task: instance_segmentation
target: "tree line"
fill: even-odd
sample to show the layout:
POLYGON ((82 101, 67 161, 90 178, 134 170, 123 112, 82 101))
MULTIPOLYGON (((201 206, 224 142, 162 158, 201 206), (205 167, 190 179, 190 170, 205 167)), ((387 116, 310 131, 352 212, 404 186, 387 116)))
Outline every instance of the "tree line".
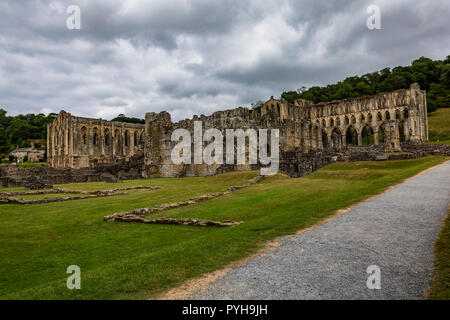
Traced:
POLYGON ((432 112, 438 108, 443 108, 450 107, 450 55, 444 60, 434 60, 424 57, 415 60, 408 66, 399 66, 391 69, 385 68, 379 71, 359 76, 348 77, 344 80, 337 83, 321 87, 315 86, 308 88, 302 87, 296 91, 288 91, 282 93, 281 98, 292 104, 298 98, 310 100, 316 103, 351 98, 409 88, 411 84, 417 82, 423 90, 427 90, 427 102, 428 112, 432 112))

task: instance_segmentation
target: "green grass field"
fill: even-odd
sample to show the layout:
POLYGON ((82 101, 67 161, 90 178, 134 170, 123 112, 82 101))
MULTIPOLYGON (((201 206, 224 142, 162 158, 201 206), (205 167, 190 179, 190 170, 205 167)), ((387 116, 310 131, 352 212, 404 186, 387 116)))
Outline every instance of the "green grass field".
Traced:
POLYGON ((434 266, 433 277, 427 299, 436 300, 450 300, 450 231, 450 211, 443 223, 443 226, 438 239, 435 244, 435 248, 434 252, 435 256, 434 261, 434 266))
POLYGON ((109 189, 131 185, 146 185, 161 186, 160 190, 134 192, 121 196, 32 205, 0 205, 0 299, 142 299, 154 297, 190 279, 224 267, 233 261, 243 258, 262 248, 265 242, 278 236, 287 235, 316 224, 336 212, 380 192, 425 169, 445 161, 445 157, 428 157, 420 159, 397 161, 338 163, 326 167, 306 177, 294 179, 281 175, 266 178, 259 183, 224 196, 192 205, 162 212, 152 217, 187 217, 217 220, 245 221, 241 225, 225 228, 215 228, 168 225, 152 225, 103 222, 103 216, 120 211, 152 206, 163 203, 185 200, 193 196, 216 191, 222 191, 232 185, 238 185, 255 176, 256 172, 235 172, 208 178, 156 179, 126 181, 120 184, 100 183, 68 184, 60 187, 75 190, 88 190, 109 189), (67 275, 66 270, 69 265, 78 265, 81 269, 81 290, 67 290, 66 285, 67 275))
POLYGON ((435 111, 428 117, 429 127, 429 139, 430 143, 439 143, 450 144, 450 108, 442 108, 435 111), (439 138, 439 142, 435 141, 439 138))

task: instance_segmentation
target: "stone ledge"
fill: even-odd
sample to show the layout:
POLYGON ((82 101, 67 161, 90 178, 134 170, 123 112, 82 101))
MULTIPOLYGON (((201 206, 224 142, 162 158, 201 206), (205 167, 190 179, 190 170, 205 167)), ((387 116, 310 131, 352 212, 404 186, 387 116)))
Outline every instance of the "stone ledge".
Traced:
POLYGON ((141 215, 135 215, 131 214, 123 216, 116 217, 114 221, 121 222, 139 223, 150 224, 158 224, 181 225, 195 226, 214 227, 226 227, 238 225, 243 223, 243 221, 235 222, 227 220, 222 222, 201 219, 185 218, 176 219, 174 218, 165 218, 150 220, 141 215))

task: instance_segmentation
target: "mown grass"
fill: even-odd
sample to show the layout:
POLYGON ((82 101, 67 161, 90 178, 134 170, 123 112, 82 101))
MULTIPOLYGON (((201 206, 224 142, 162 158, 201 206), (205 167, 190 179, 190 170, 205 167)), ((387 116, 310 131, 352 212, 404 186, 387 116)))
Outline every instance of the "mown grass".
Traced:
POLYGON ((34 168, 40 166, 47 166, 47 162, 42 162, 36 163, 27 162, 23 163, 19 163, 18 162, 17 167, 24 169, 29 169, 34 168))
POLYGON ((438 109, 429 115, 428 119, 429 127, 429 139, 430 143, 450 144, 450 108, 442 108, 438 109))
POLYGON ((443 223, 443 226, 435 246, 434 254, 435 253, 433 277, 427 299, 436 300, 450 300, 450 209, 449 212, 443 223))
POLYGON ((131 185, 151 185, 163 187, 159 190, 132 193, 122 196, 25 206, 15 205, 0 205, 0 299, 141 299, 155 296, 187 280, 224 267, 231 262, 245 257, 257 251, 268 240, 314 225, 335 212, 383 191, 388 187, 427 168, 443 162, 445 157, 428 157, 414 160, 375 162, 337 163, 326 167, 306 177, 294 179, 281 175, 269 177, 257 184, 222 197, 188 206, 155 214, 154 217, 186 217, 237 221, 244 220, 244 224, 228 228, 214 228, 167 225, 150 225, 104 222, 103 216, 119 211, 151 206, 162 203, 185 200, 192 196, 209 192, 225 190, 228 186, 240 184, 254 176, 256 172, 236 172, 208 178, 156 179, 126 181, 120 184, 100 183, 70 184, 62 187, 77 190, 109 189, 131 185), (69 265, 80 265, 82 275, 81 290, 67 290, 66 285, 67 275, 66 270, 69 265))

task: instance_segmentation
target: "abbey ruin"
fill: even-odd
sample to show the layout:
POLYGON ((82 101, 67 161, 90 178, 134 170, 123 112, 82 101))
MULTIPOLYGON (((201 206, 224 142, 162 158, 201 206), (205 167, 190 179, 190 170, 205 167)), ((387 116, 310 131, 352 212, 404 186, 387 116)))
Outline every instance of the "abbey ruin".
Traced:
POLYGON ((294 151, 296 159, 311 152, 331 151, 336 152, 347 150, 351 146, 373 146, 382 147, 385 152, 400 151, 402 142, 424 143, 428 141, 426 94, 416 83, 409 88, 375 95, 316 104, 310 101, 299 99, 293 104, 272 98, 265 103, 260 110, 251 110, 241 107, 229 110, 216 112, 209 116, 199 116, 173 123, 168 112, 146 113, 145 124, 134 124, 76 117, 62 110, 54 122, 48 126, 48 162, 51 167, 62 168, 77 168, 94 167, 101 164, 125 163, 133 159, 141 166, 142 177, 159 176, 182 176, 211 175, 230 170, 253 169, 249 164, 230 166, 219 164, 208 165, 204 164, 176 165, 171 162, 170 153, 175 144, 171 139, 171 133, 178 128, 184 128, 192 133, 195 121, 202 121, 204 131, 210 128, 215 128, 223 132, 227 129, 279 129, 281 162, 295 162, 291 156, 294 151))

